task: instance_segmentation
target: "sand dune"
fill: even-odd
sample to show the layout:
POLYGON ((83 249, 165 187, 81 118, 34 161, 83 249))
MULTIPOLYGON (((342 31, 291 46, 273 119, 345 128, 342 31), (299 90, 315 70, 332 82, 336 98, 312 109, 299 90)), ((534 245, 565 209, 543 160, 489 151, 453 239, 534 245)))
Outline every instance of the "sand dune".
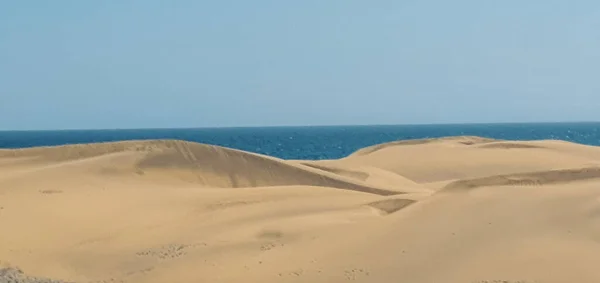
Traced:
POLYGON ((395 282, 600 282, 596 266, 600 256, 600 148, 558 141, 502 141, 476 137, 450 137, 395 142, 368 147, 340 160, 308 161, 290 161, 232 149, 180 141, 135 141, 10 150, 0 151, 0 282, 395 282))
POLYGON ((354 166, 372 166, 396 173, 419 183, 425 183, 475 178, 504 174, 584 167, 600 160, 598 155, 599 151, 595 148, 591 150, 582 146, 578 146, 578 150, 567 149, 563 144, 550 141, 534 144, 530 142, 508 142, 470 137, 458 137, 454 138, 434 139, 414 144, 407 142, 392 143, 374 146, 378 150, 360 150, 341 161, 354 166), (577 151, 584 154, 573 154, 577 151), (588 154, 592 150, 595 154, 588 154))
POLYGON ((107 174, 121 174, 133 173, 148 178, 175 179, 210 187, 233 188, 296 185, 320 186, 362 191, 383 195, 397 194, 401 191, 368 185, 356 182, 351 178, 346 178, 342 175, 325 173, 319 170, 297 164, 288 163, 276 158, 215 146, 172 140, 163 141, 140 141, 107 143, 13 150, 0 151, 0 157, 27 158, 30 163, 44 164, 40 168, 48 168, 47 162, 53 167, 75 162, 81 163, 97 157, 112 157, 101 162, 94 160, 94 165, 100 171, 107 174))

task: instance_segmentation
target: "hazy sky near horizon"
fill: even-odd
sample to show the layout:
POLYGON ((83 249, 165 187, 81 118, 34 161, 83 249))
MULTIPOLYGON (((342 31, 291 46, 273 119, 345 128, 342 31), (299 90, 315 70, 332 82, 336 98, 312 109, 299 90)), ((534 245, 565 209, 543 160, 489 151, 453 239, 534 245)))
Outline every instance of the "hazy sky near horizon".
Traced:
POLYGON ((152 0, 126 1, 24 1, 0 2, 0 130, 40 129, 128 128, 360 124, 563 121, 600 120, 600 1, 528 0, 485 1, 347 0, 164 1, 152 0))

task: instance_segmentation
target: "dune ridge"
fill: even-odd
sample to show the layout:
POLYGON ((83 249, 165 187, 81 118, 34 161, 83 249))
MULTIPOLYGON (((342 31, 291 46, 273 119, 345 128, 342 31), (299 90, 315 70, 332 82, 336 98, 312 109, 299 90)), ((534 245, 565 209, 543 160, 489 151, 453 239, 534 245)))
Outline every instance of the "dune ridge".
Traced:
POLYGON ((493 176, 480 178, 455 181, 445 186, 444 190, 469 189, 490 186, 531 186, 554 185, 564 183, 594 179, 600 178, 600 167, 590 167, 586 168, 568 169, 525 173, 493 176))
POLYGON ((222 147, 176 140, 130 141, 0 150, 0 282, 34 283, 39 282, 300 282, 529 282, 600 282, 596 267, 600 254, 600 148, 561 141, 509 141, 467 136, 391 142, 368 147, 336 160, 288 160, 222 147))
POLYGON ((351 155, 364 155, 368 154, 373 153, 379 150, 394 146, 413 145, 419 145, 432 143, 447 142, 454 142, 459 143, 465 145, 469 145, 485 143, 491 142, 496 140, 487 138, 471 136, 457 136, 455 137, 427 138, 425 139, 415 139, 403 140, 385 143, 363 148, 356 151, 351 155))

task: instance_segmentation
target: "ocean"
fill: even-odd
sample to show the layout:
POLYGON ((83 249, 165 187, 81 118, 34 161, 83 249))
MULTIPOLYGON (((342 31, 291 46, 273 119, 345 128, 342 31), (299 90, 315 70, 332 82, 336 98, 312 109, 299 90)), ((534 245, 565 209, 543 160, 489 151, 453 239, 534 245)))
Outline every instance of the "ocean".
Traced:
POLYGON ((164 139, 177 139, 223 146, 269 155, 285 159, 304 159, 313 160, 341 158, 350 154, 356 150, 371 145, 398 140, 464 135, 513 140, 526 140, 557 139, 592 145, 600 145, 600 123, 524 123, 522 124, 467 124, 445 125, 393 125, 371 126, 334 126, 288 127, 240 128, 159 129, 107 130, 71 130, 49 131, 0 131, 0 148, 15 148, 129 140, 164 139))

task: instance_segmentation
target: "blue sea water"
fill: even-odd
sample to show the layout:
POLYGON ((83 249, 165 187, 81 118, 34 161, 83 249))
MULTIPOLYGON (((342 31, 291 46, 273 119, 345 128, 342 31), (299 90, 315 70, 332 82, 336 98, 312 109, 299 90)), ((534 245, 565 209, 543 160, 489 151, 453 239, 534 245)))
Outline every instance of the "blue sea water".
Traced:
POLYGON ((291 127, 237 128, 162 129, 114 130, 73 130, 51 131, 0 131, 0 148, 17 148, 71 144, 128 140, 163 139, 177 139, 223 146, 289 159, 331 159, 344 157, 358 149, 375 144, 399 140, 464 135, 468 135, 511 140, 526 140, 557 139, 592 145, 600 145, 600 123, 538 123, 534 124, 479 124, 445 125, 404 125, 291 127))

